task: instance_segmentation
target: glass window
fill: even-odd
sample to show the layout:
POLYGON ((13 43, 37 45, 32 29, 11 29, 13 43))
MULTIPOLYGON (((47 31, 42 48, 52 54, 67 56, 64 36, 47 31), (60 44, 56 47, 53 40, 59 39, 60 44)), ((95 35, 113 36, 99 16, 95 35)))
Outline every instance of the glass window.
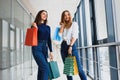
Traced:
POLYGON ((8 44, 9 40, 9 24, 4 20, 2 20, 2 48, 4 49, 8 49, 9 48, 8 44))
POLYGON ((10 25, 10 49, 13 50, 15 49, 15 33, 14 30, 15 32, 15 27, 12 25, 10 25))
POLYGON ((18 28, 16 28, 16 49, 19 50, 20 50, 20 29, 18 28))
MULTIPOLYGON (((86 25, 86 29, 87 41, 86 39, 87 43, 87 47, 88 46, 92 45, 92 33, 91 35, 92 31, 91 25, 91 21, 90 17, 91 19, 90 10, 90 4, 89 0, 85 0, 84 2, 85 10, 85 15, 86 25)), ((94 73, 93 60, 93 53, 92 48, 88 48, 86 52, 87 63, 87 67, 89 75, 93 78, 94 78, 94 73)), ((84 27, 85 27, 85 26, 84 25, 84 27)))
POLYGON ((115 2, 114 6, 113 11, 114 9, 114 17, 116 20, 115 26, 117 27, 116 31, 117 29, 116 33, 119 43, 120 41, 120 35, 119 37, 120 31, 120 7, 119 3, 120 5, 120 0, 114 0, 114 4, 115 2))
MULTIPOLYGON (((101 1, 97 0, 96 0, 94 1, 95 5, 95 16, 96 20, 95 18, 96 22, 97 36, 97 40, 101 40, 102 41, 107 38, 108 38, 107 31, 106 17, 105 4, 104 0, 99 0, 101 1)), ((110 73, 109 58, 109 48, 105 47, 101 48, 98 48, 97 52, 98 56, 97 55, 98 61, 98 70, 99 74, 98 72, 99 78, 101 80, 105 80, 103 79, 107 78, 107 80, 110 80, 110 73)))
POLYGON ((95 5, 95 12, 96 22, 97 36, 97 40, 99 40, 107 38, 107 29, 106 22, 106 18, 105 14, 106 16, 105 11, 105 7, 104 0, 96 0, 94 1, 95 5))
POLYGON ((103 48, 98 48, 97 52, 98 54, 98 64, 99 74, 100 78, 99 76, 100 80, 108 79, 106 80, 111 80, 110 77, 110 71, 109 58, 109 50, 108 49, 110 48, 106 47, 101 47, 103 48))
POLYGON ((16 60, 15 47, 15 27, 14 26, 10 24, 10 65, 12 66, 16 65, 16 60))

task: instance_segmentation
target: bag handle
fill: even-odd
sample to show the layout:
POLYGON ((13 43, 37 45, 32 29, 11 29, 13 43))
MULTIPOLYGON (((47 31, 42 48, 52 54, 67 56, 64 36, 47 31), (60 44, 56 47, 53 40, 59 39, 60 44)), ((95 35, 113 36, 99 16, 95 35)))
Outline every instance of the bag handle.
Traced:
POLYGON ((68 54, 68 57, 72 57, 72 54, 68 54))

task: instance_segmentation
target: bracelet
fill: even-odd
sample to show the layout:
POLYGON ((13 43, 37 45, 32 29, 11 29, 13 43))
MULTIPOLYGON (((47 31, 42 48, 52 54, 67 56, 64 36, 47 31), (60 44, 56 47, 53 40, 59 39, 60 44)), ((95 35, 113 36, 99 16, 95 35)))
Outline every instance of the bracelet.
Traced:
POLYGON ((72 47, 72 45, 69 45, 69 47, 72 47))

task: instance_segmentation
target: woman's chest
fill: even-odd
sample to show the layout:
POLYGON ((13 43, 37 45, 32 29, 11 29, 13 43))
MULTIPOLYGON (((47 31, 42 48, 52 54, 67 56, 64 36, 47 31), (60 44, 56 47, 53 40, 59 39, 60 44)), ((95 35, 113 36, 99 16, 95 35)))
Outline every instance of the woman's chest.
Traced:
POLYGON ((38 32, 44 34, 50 33, 50 32, 49 28, 43 26, 38 28, 38 32))

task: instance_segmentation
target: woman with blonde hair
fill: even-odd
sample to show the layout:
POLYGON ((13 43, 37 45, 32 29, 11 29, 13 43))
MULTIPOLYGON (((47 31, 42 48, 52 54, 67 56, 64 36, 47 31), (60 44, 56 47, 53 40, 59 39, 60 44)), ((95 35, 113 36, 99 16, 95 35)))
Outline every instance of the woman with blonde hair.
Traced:
MULTIPOLYGON (((76 22, 72 22, 72 20, 70 12, 67 10, 63 11, 63 12, 61 16, 61 20, 60 23, 61 27, 60 28, 59 35, 62 36, 63 40, 61 44, 61 54, 63 62, 65 61, 65 58, 69 55, 67 54, 71 54, 76 57, 76 59, 78 66, 79 75, 81 79, 82 80, 87 80, 86 76, 82 68, 79 55, 78 56, 78 51, 75 44, 76 40, 78 37, 78 24, 76 22)), ((73 80, 72 76, 67 76, 67 80, 73 80)))

